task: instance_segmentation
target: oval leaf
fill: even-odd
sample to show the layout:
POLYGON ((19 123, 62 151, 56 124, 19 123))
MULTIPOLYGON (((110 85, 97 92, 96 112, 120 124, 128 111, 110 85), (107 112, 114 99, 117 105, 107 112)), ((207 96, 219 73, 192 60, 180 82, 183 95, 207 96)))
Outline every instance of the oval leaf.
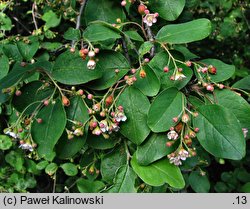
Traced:
POLYGON ((67 176, 76 176, 78 172, 77 166, 72 163, 65 163, 60 166, 63 170, 67 176))
POLYGON ((193 190, 197 193, 208 193, 210 189, 210 183, 207 176, 206 175, 204 176, 201 175, 200 172, 196 171, 193 171, 189 176, 188 181, 193 190))
POLYGON ((156 162, 147 166, 140 166, 136 160, 136 156, 133 156, 131 163, 133 169, 140 178, 146 183, 152 186, 160 186, 166 183, 167 183, 172 187, 176 188, 181 189, 185 186, 185 182, 181 173, 180 168, 170 163, 168 159, 164 159, 156 162))
POLYGON ((120 130, 122 134, 130 140, 138 145, 142 143, 146 138, 149 135, 150 131, 146 122, 147 115, 150 105, 148 98, 144 95, 137 89, 133 87, 129 87, 125 89, 125 90, 121 95, 118 101, 118 105, 122 105, 124 108, 125 113, 128 119, 123 123, 121 124, 121 128, 120 130))
POLYGON ((0 150, 8 150, 12 145, 12 141, 10 137, 5 135, 0 135, 0 150))
POLYGON ((183 10, 185 5, 185 0, 177 0, 179 1, 173 0, 157 0, 159 1, 153 0, 149 0, 150 6, 150 7, 154 12, 158 12, 161 18, 166 19, 164 20, 172 21, 177 19, 183 10))
POLYGON ((248 90, 250 90, 250 75, 242 79, 235 83, 232 87, 237 88, 248 90))
POLYGON ((46 159, 51 160, 51 159, 54 154, 54 150, 53 152, 54 147, 58 140, 61 136, 64 130, 66 123, 66 114, 62 104, 60 100, 56 100, 55 104, 50 104, 46 106, 37 114, 37 118, 41 118, 43 123, 39 123, 35 120, 32 124, 31 129, 32 136, 34 140, 38 145, 38 153, 40 157, 44 157, 46 159))
POLYGON ((38 39, 37 37, 32 36, 28 38, 28 43, 24 43, 26 42, 22 40, 18 42, 17 41, 17 46, 20 53, 23 57, 24 59, 28 61, 31 60, 36 53, 39 48, 39 44, 38 39))
POLYGON ((77 182, 77 186, 78 190, 82 193, 96 193, 103 189, 105 186, 105 184, 103 182, 99 181, 92 181, 85 179, 79 179, 77 182))
POLYGON ((152 134, 146 142, 142 145, 138 146, 136 153, 137 161, 140 165, 148 165, 153 162, 160 159, 165 156, 166 156, 174 151, 174 146, 168 147, 166 145, 167 139, 168 141, 166 134, 152 134))
POLYGON ((238 160, 242 159, 245 155, 245 149, 246 145, 242 130, 238 121, 236 117, 228 110, 218 105, 205 105, 198 108, 199 116, 196 118, 194 118, 194 126, 199 127, 201 131, 197 132, 197 137, 200 143, 204 148, 206 150, 210 153, 216 157, 230 159, 234 160, 238 160))
POLYGON ((96 68, 93 70, 89 70, 87 67, 87 60, 83 60, 79 55, 78 51, 77 50, 74 54, 68 51, 63 53, 57 58, 53 68, 52 74, 53 78, 60 82, 64 84, 73 85, 86 83, 92 80, 94 80, 101 77, 102 75, 101 70, 97 62, 96 68))
POLYGON ((169 88, 160 93, 155 99, 151 105, 151 106, 148 113, 148 125, 153 132, 163 132, 169 130, 169 128, 175 125, 174 121, 173 123, 173 118, 178 116, 181 113, 183 105, 184 95, 175 88, 169 88))
POLYGON ((123 165, 125 166, 120 167, 116 174, 116 176, 114 181, 114 185, 108 191, 108 193, 132 193, 136 192, 135 185, 136 174, 134 172, 128 165, 123 165))
POLYGON ((207 37, 211 32, 211 22, 207 19, 203 18, 201 19, 197 19, 189 22, 177 24, 168 25, 161 28, 159 32, 157 34, 156 39, 161 42, 166 43, 175 44, 179 44, 188 43, 201 40, 207 37))

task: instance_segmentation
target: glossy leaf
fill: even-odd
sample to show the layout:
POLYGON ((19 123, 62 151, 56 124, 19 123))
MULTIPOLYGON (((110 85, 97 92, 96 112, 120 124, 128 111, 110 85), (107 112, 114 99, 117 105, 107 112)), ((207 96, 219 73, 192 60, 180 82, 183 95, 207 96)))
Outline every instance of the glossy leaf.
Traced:
POLYGON ((89 83, 89 88, 96 90, 101 90, 106 89, 112 86, 113 85, 120 79, 130 70, 130 66, 126 58, 120 53, 113 51, 102 51, 98 56, 99 61, 97 63, 98 66, 98 70, 102 73, 102 77, 101 78, 89 83), (114 72, 117 69, 119 69, 119 73, 114 72))
POLYGON ((196 118, 194 118, 194 127, 198 127, 201 131, 197 132, 197 137, 200 143, 204 149, 216 157, 230 159, 234 160, 238 160, 242 159, 245 155, 245 149, 246 145, 242 130, 239 123, 237 119, 229 110, 218 105, 205 105, 198 108, 199 116, 196 118))
POLYGON ((157 34, 156 37, 157 40, 163 43, 178 44, 188 43, 201 40, 207 37, 211 32, 211 24, 209 20, 207 19, 203 18, 201 19, 197 19, 189 22, 177 24, 168 25, 161 28, 157 34))
POLYGON ((100 136, 96 136, 92 134, 88 134, 87 141, 87 143, 91 148, 103 150, 113 148, 118 142, 118 138, 113 135, 111 135, 109 139, 105 139, 102 135, 100 136))
POLYGON ((55 163, 51 163, 47 165, 45 169, 45 173, 46 173, 51 176, 51 175, 55 174, 58 168, 57 164, 55 163))
POLYGON ((54 12, 51 10, 47 11, 42 17, 42 20, 46 22, 44 28, 45 26, 45 30, 49 30, 47 29, 51 28, 55 27, 59 25, 61 20, 61 17, 58 17, 55 12, 54 12))
POLYGON ((117 39, 121 37, 119 33, 117 33, 117 31, 111 29, 111 28, 104 26, 106 25, 98 24, 90 24, 86 29, 83 34, 84 38, 86 38, 88 41, 93 42, 104 41, 110 39, 117 39))
MULTIPOLYGON (((73 139, 69 140, 65 131, 62 136, 59 140, 56 146, 56 150, 57 156, 58 157, 62 159, 65 159, 73 157, 76 153, 80 151, 86 142, 86 140, 88 132, 88 123, 86 123, 88 121, 89 117, 88 110, 81 97, 80 96, 76 96, 70 99, 70 106, 66 108, 66 113, 68 120, 80 122, 83 124, 86 124, 84 128, 83 129, 84 135, 79 137, 75 136, 73 139)), ((67 127, 70 131, 72 128, 73 124, 70 122, 68 122, 67 127)))
POLYGON ((65 163, 59 166, 63 169, 63 170, 67 176, 76 176, 78 172, 78 170, 76 165, 72 163, 65 163))
POLYGON ((124 34, 130 38, 132 40, 142 42, 144 41, 142 37, 140 36, 138 32, 134 31, 130 30, 132 31, 125 31, 124 34))
POLYGON ((115 23, 117 18, 119 18, 123 21, 125 17, 125 15, 119 1, 99 0, 93 0, 87 2, 84 13, 84 19, 87 25, 91 22, 96 20, 100 20, 105 21, 109 23, 115 23))
POLYGON ((64 36, 63 34, 64 39, 69 40, 74 40, 76 41, 80 39, 81 37, 81 33, 79 29, 75 29, 71 27, 64 33, 64 36))
POLYGON ((8 150, 12 145, 12 141, 10 137, 5 135, 0 135, 0 150, 8 150))
POLYGON ((77 181, 77 186, 78 190, 82 193, 96 193, 103 189, 105 186, 105 184, 103 182, 99 181, 92 181, 85 179, 82 178, 77 181))
POLYGON ((248 76, 247 76, 244 78, 235 83, 232 87, 237 88, 248 90, 250 90, 250 75, 248 76))
POLYGON ((54 105, 52 103, 45 107, 37 114, 37 118, 41 118, 43 123, 39 123, 36 121, 33 122, 31 127, 31 131, 33 139, 38 145, 38 149, 37 150, 40 157, 44 157, 45 159, 50 160, 54 154, 54 147, 57 142, 61 136, 64 130, 66 123, 66 116, 65 111, 60 100, 57 100, 54 105))
POLYGON ((135 172, 145 183, 150 185, 153 186, 160 186, 166 183, 167 183, 172 187, 180 189, 184 187, 185 186, 185 182, 181 173, 180 168, 170 163, 168 159, 164 159, 153 163, 147 166, 140 166, 136 160, 136 156, 133 156, 131 163, 132 167, 135 172))
POLYGON ((110 183, 112 183, 114 178, 117 171, 121 166, 126 164, 127 160, 127 156, 125 151, 124 148, 120 147, 122 148, 118 148, 114 151, 113 152, 106 155, 101 159, 101 171, 102 179, 107 182, 110 183))
POLYGON ((206 175, 204 176, 201 175, 200 172, 196 171, 193 171, 189 176, 188 181, 192 189, 197 193, 205 193, 209 192, 210 188, 210 183, 208 177, 206 175))
POLYGON ((160 86, 161 84, 159 79, 155 72, 147 65, 142 68, 145 72, 146 73, 146 77, 145 78, 141 78, 140 75, 140 71, 141 70, 137 71, 136 76, 137 80, 134 84, 134 86, 138 88, 144 95, 149 96, 156 96, 158 93, 160 89, 160 86))
POLYGON ((86 83, 92 80, 94 80, 101 77, 102 75, 101 71, 102 71, 98 63, 97 64, 96 68, 93 70, 89 70, 87 67, 87 60, 84 60, 80 57, 78 52, 72 53, 68 51, 63 53, 57 58, 53 68, 52 74, 53 78, 60 82, 64 84, 73 85, 86 83))
POLYGON ((151 48, 154 46, 153 43, 150 42, 150 41, 146 41, 148 42, 145 42, 140 46, 139 51, 138 50, 140 56, 142 57, 146 54, 150 52, 151 48))
POLYGON ((175 125, 174 121, 173 123, 173 118, 178 116, 181 113, 185 98, 184 95, 175 88, 169 88, 160 93, 155 99, 151 105, 148 114, 148 125, 153 132, 163 132, 169 130, 169 128, 175 125))
POLYGON ((140 91, 133 87, 130 87, 125 89, 125 90, 121 95, 118 101, 118 105, 122 105, 124 108, 125 113, 128 119, 123 123, 121 124, 121 128, 120 130, 122 134, 134 143, 138 145, 142 143, 150 133, 150 130, 147 124, 147 113, 149 109, 150 105, 150 104, 147 97, 140 92, 140 91))
POLYGON ((143 165, 149 165, 149 164, 166 156, 174 151, 174 147, 168 147, 167 148, 166 143, 168 140, 167 135, 165 134, 152 134, 146 141, 146 142, 139 146, 138 147, 136 153, 137 160, 138 164, 143 165))
POLYGON ((177 0, 179 1, 173 0, 156 0, 158 1, 153 0, 149 0, 150 6, 154 12, 158 12, 161 18, 170 21, 176 20, 183 10, 185 5, 185 0, 177 0))
POLYGON ((130 165, 123 165, 125 166, 120 167, 116 174, 116 176, 114 180, 114 185, 107 191, 110 193, 132 193, 136 192, 135 185, 136 174, 134 172, 129 166, 130 165))
POLYGON ((230 78, 234 75, 235 71, 235 66, 233 65, 229 65, 219 60, 215 59, 206 59, 201 61, 201 62, 206 64, 209 65, 214 65, 212 66, 216 67, 217 71, 215 75, 210 74, 211 80, 214 82, 219 82, 224 81, 230 78))

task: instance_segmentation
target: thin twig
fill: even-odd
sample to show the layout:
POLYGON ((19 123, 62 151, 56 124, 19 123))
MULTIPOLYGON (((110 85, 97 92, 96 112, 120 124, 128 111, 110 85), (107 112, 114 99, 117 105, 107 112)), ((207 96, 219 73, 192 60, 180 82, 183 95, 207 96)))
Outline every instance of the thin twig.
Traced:
MULTIPOLYGON (((149 41, 154 42, 155 39, 151 29, 149 26, 145 24, 145 26, 148 38, 149 38, 149 41)), ((150 58, 153 58, 155 54, 155 46, 154 44, 150 51, 150 58)))
POLYGON ((13 16, 10 14, 11 17, 19 24, 30 34, 32 34, 32 32, 20 21, 17 17, 13 16))
POLYGON ((32 14, 33 22, 35 26, 35 29, 38 30, 38 26, 36 21, 35 12, 35 11, 37 7, 36 3, 35 1, 32 5, 32 14))
POLYGON ((121 39, 121 42, 123 50, 125 54, 125 56, 131 66, 131 62, 128 52, 127 44, 125 40, 125 39, 124 35, 121 39))
MULTIPOLYGON (((75 29, 79 29, 81 24, 81 16, 84 8, 87 1, 88 0, 82 0, 81 5, 79 11, 79 13, 77 17, 76 25, 75 29)), ((73 40, 71 44, 72 49, 73 48, 75 43, 75 40, 73 40)))

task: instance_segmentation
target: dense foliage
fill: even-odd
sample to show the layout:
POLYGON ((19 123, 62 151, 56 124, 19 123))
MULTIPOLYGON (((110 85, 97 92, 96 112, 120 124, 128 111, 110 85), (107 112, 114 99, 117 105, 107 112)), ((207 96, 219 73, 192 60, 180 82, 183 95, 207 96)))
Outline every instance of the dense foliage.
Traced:
POLYGON ((250 5, 244 1, 234 0, 205 1, 191 0, 150 0, 146 1, 130 0, 76 0, 54 1, 49 0, 17 1, 7 0, 0 3, 0 149, 0 192, 146 192, 250 192, 250 151, 249 142, 250 114, 249 95, 250 85, 249 64, 250 5))

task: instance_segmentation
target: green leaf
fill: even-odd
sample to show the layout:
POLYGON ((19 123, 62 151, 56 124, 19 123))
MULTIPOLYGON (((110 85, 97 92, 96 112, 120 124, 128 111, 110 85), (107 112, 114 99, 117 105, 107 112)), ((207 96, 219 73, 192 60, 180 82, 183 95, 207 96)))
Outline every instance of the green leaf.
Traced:
POLYGON ((4 44, 3 46, 3 50, 5 54, 8 58, 10 58, 16 61, 22 61, 22 56, 19 51, 17 46, 13 44, 4 44))
POLYGON ((250 75, 242 79, 235 83, 232 87, 237 88, 243 89, 246 90, 250 90, 250 75))
POLYGON ((59 17, 51 10, 47 11, 49 12, 44 13, 43 17, 42 15, 42 20, 46 22, 44 27, 46 31, 47 30, 50 28, 51 28, 55 27, 59 25, 61 20, 61 17, 59 17))
POLYGON ((230 78, 234 75, 235 71, 235 66, 233 65, 229 65, 219 60, 215 59, 206 59, 201 61, 201 62, 206 64, 208 65, 212 65, 217 68, 217 73, 213 75, 212 74, 208 75, 210 76, 212 81, 215 82, 219 82, 224 81, 230 78))
POLYGON ((185 0, 177 0, 179 1, 173 0, 149 0, 150 5, 149 5, 151 9, 155 12, 158 12, 161 18, 166 19, 164 20, 172 21, 177 19, 183 10, 185 5, 185 0))
POLYGON ((220 105, 226 108, 228 108, 229 111, 234 114, 239 121, 241 126, 241 128, 248 128, 246 129, 250 130, 250 106, 248 102, 240 96, 234 92, 226 89, 224 90, 219 90, 215 91, 215 94, 216 100, 218 103, 220 105))
POLYGON ((45 87, 43 82, 39 81, 33 81, 23 86, 20 90, 23 93, 19 96, 14 96, 12 101, 13 105, 19 112, 23 112, 25 109, 25 114, 31 114, 40 104, 41 106, 42 101, 52 95, 53 91, 54 90, 50 87, 45 87))
POLYGON ((85 179, 79 179, 77 182, 77 186, 78 190, 82 193, 96 193, 101 191, 105 186, 105 184, 103 182, 99 181, 92 181, 85 179))
POLYGON ((206 175, 204 176, 201 175, 200 172, 196 171, 193 171, 189 176, 188 180, 191 187, 196 193, 208 193, 210 189, 210 183, 207 176, 206 175))
POLYGON ((71 27, 69 27, 67 31, 64 33, 63 38, 67 40, 73 40, 77 41, 80 40, 81 37, 81 33, 79 29, 75 29, 71 27))
POLYGON ((200 143, 204 149, 216 157, 230 159, 234 160, 238 160, 242 159, 245 155, 245 149, 246 145, 242 130, 239 123, 237 119, 229 110, 218 105, 205 105, 198 108, 199 116, 196 118, 194 118, 194 127, 198 127, 201 131, 197 132, 197 137, 200 143))
POLYGON ((123 165, 125 166, 120 167, 116 174, 116 176, 114 180, 114 184, 108 191, 108 193, 135 193, 136 191, 134 184, 135 185, 136 174, 134 172, 128 165, 123 165))
MULTIPOLYGON (((193 74, 193 71, 185 65, 181 64, 177 64, 178 67, 183 69, 183 71, 182 73, 187 77, 180 80, 175 80, 173 81, 169 78, 173 75, 175 67, 172 61, 170 61, 169 65, 168 64, 169 56, 166 52, 161 52, 157 54, 156 55, 150 62, 149 65, 155 72, 160 79, 161 83, 161 88, 166 89, 171 87, 175 87, 179 89, 179 90, 186 86, 191 79, 193 74), (168 65, 168 67, 169 66, 169 72, 167 73, 163 71, 164 67, 168 65)), ((174 55, 174 57, 181 60, 182 58, 179 53, 177 55, 176 51, 172 51, 174 52, 170 52, 174 55)))
POLYGON ((18 171, 21 172, 23 168, 24 161, 24 157, 20 152, 14 151, 13 150, 11 151, 7 154, 5 156, 5 161, 8 163, 14 168, 18 171))
POLYGON ((127 60, 121 53, 113 51, 102 51, 97 57, 99 61, 97 63, 99 73, 103 73, 101 78, 89 83, 89 88, 96 90, 103 90, 108 88, 115 84, 118 80, 119 80, 130 70, 130 66, 127 60), (119 73, 114 72, 117 69, 119 69, 119 73))
POLYGON ((94 80, 101 77, 102 73, 101 74, 102 69, 100 68, 98 62, 96 68, 93 70, 89 70, 87 67, 87 60, 82 60, 77 51, 74 54, 68 51, 63 53, 57 58, 53 68, 52 74, 53 78, 60 82, 64 84, 71 85, 81 84, 86 83, 92 80, 94 80))
POLYGON ((168 25, 161 28, 157 34, 156 37, 157 40, 164 43, 177 44, 189 43, 192 42, 201 40, 207 37, 211 32, 211 22, 207 19, 203 18, 201 19, 197 19, 189 22, 177 24, 168 25))
POLYGON ((5 135, 0 135, 0 150, 7 150, 12 146, 12 142, 11 138, 5 135))
MULTIPOLYGON (((72 157, 83 148, 83 147, 86 142, 88 131, 88 122, 83 129, 84 134, 83 135, 78 137, 76 135, 73 139, 69 140, 65 131, 62 136, 59 140, 56 146, 56 150, 57 156, 61 159, 67 159, 72 157)), ((81 97, 77 96, 70 99, 70 106, 66 108, 66 114, 68 119, 72 121, 75 121, 80 122, 83 124, 87 122, 89 118, 88 110, 81 97)), ((71 122, 68 122, 67 126, 69 130, 71 130, 73 125, 71 122)))
POLYGON ((38 145, 38 153, 40 157, 44 157, 45 159, 50 160, 54 154, 53 150, 55 145, 61 136, 64 130, 66 123, 66 114, 61 101, 56 99, 55 104, 51 103, 47 106, 46 106, 37 114, 37 118, 41 118, 43 123, 39 123, 36 121, 33 122, 31 128, 31 133, 34 140, 38 145))
POLYGON ((161 85, 160 81, 158 77, 154 71, 153 71, 149 65, 145 66, 143 68, 144 72, 145 70, 146 75, 145 79, 140 77, 140 73, 141 72, 137 71, 136 76, 137 80, 134 84, 134 86, 138 88, 144 95, 149 96, 156 96, 158 93, 160 89, 161 85))
POLYGON ((91 148, 103 150, 113 148, 118 142, 118 138, 113 135, 111 135, 109 139, 105 139, 101 134, 101 136, 97 136, 92 134, 88 134, 87 141, 87 143, 91 148))
POLYGON ((17 44, 18 49, 23 58, 28 61, 31 60, 36 53, 39 48, 39 45, 38 38, 34 36, 31 36, 27 38, 28 39, 18 41, 17 44), (26 43, 27 42, 29 43, 26 43))
POLYGON ((12 24, 11 20, 5 13, 1 12, 0 13, 0 24, 1 22, 0 26, 0 30, 6 31, 10 31, 12 28, 13 27, 12 24))
POLYGON ((2 56, 0 53, 0 67, 1 65, 0 74, 0 79, 1 79, 8 74, 9 68, 9 61, 8 57, 2 54, 2 56))
POLYGON ((77 166, 72 163, 65 163, 61 165, 60 166, 63 170, 67 176, 76 176, 78 172, 77 166))
POLYGON ((150 42, 150 41, 146 41, 148 42, 145 42, 141 45, 139 49, 139 53, 140 57, 142 57, 146 54, 150 52, 151 48, 154 46, 153 43, 150 42))
POLYGON ((46 168, 49 163, 49 162, 45 160, 40 162, 36 165, 36 167, 38 170, 42 170, 46 168))
POLYGON ((184 102, 183 100, 185 99, 184 95, 175 88, 169 88, 160 93, 155 99, 151 105, 151 106, 148 113, 148 125, 153 132, 163 132, 169 130, 169 128, 175 125, 174 121, 173 123, 173 118, 178 116, 181 113, 184 102))
POLYGON ((106 26, 102 24, 98 24, 96 23, 97 24, 92 24, 87 27, 83 34, 83 37, 87 39, 88 41, 93 42, 104 41, 110 39, 117 39, 121 37, 119 33, 117 31, 110 29, 112 28, 106 27, 106 26))
POLYGON ((138 145, 142 143, 150 133, 150 130, 146 122, 147 115, 150 105, 148 98, 144 95, 137 89, 133 87, 130 87, 126 88, 124 92, 123 92, 118 100, 118 105, 122 105, 124 107, 125 115, 126 115, 128 119, 124 122, 121 124, 121 128, 120 130, 122 134, 134 143, 138 145))
POLYGON ((53 51, 59 49, 61 46, 62 48, 62 43, 56 42, 43 42, 42 44, 41 42, 41 47, 50 51, 53 51))
POLYGON ((84 19, 87 26, 90 22, 97 20, 101 20, 112 24, 115 23, 117 18, 119 18, 123 21, 125 19, 125 15, 119 1, 101 0, 95 0, 91 1, 88 1, 85 8, 84 13, 84 19))
POLYGON ((132 40, 136 41, 143 42, 144 40, 138 33, 137 31, 131 31, 133 30, 129 31, 125 31, 124 34, 130 38, 132 40))
POLYGON ((127 160, 127 156, 125 151, 124 148, 121 147, 106 155, 101 159, 101 169, 100 167, 102 178, 103 180, 109 183, 112 183, 114 178, 117 171, 121 166, 126 164, 127 160))
POLYGON ((182 189, 185 185, 185 182, 181 173, 180 168, 170 163, 168 159, 164 159, 151 164, 147 166, 140 166, 136 160, 136 156, 134 155, 131 161, 131 163, 132 167, 135 172, 145 183, 150 185, 153 186, 160 186, 164 184, 164 183, 168 183, 170 186, 178 189, 182 189))
POLYGON ((58 168, 57 164, 55 163, 51 163, 47 165, 45 169, 45 173, 46 173, 51 176, 55 173, 56 173, 56 172, 58 168))
POLYGON ((250 182, 249 182, 245 184, 240 188, 240 190, 241 192, 246 193, 250 193, 250 182))
POLYGON ((146 142, 139 146, 138 147, 136 153, 137 160, 138 164, 143 165, 149 165, 149 164, 166 156, 174 151, 174 147, 173 146, 169 147, 166 146, 166 142, 168 141, 167 135, 165 134, 152 134, 147 140, 146 142))

